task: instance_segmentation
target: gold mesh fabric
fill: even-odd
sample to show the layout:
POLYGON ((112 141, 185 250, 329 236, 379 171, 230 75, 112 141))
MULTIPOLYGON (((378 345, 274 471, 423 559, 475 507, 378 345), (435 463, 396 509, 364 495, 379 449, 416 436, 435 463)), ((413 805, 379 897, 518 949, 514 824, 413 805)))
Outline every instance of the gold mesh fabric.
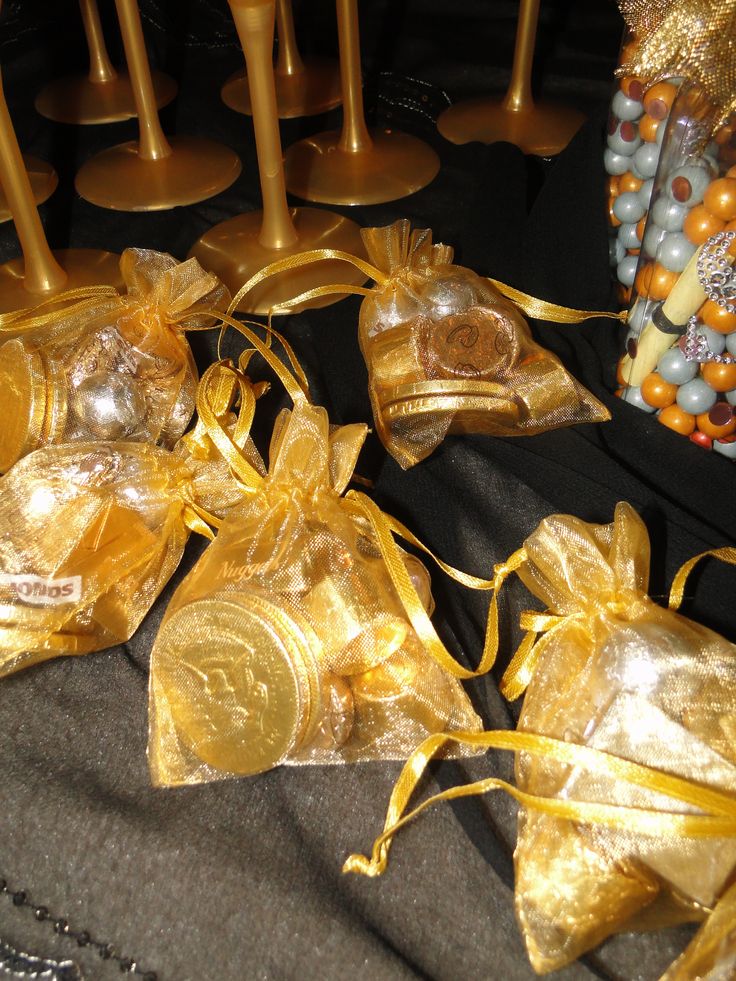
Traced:
MULTIPOLYGON (((336 763, 405 757, 425 734, 446 729, 480 730, 480 722, 461 686, 432 659, 412 627, 366 521, 358 519, 341 496, 350 479, 366 433, 366 426, 330 427, 325 410, 300 400, 278 417, 271 440, 269 473, 224 521, 216 538, 177 590, 167 610, 152 651, 149 697, 149 764, 155 785, 188 784, 259 772, 279 764, 336 763)), ((406 556, 406 567, 429 608, 428 575, 416 558, 406 556)))
MULTIPOLYGON (((712 127, 714 132, 736 109, 736 47, 734 40, 736 29, 736 0, 682 0, 676 3, 670 3, 661 16, 647 16, 639 20, 640 30, 631 24, 637 35, 637 44, 630 59, 617 70, 616 75, 636 75, 651 81, 658 81, 665 78, 682 77, 697 82, 717 111, 712 127)), ((635 15, 639 13, 640 3, 631 4, 635 15)), ((659 13, 659 5, 649 5, 659 13)))
POLYGON ((193 258, 181 264, 168 255, 141 249, 127 249, 120 260, 127 291, 124 296, 106 296, 41 314, 31 310, 25 319, 11 318, 0 330, 0 340, 7 338, 0 348, 0 473, 8 470, 17 459, 42 446, 89 440, 118 440, 157 443, 170 449, 186 428, 194 410, 197 370, 183 330, 200 329, 216 322, 206 311, 226 306, 230 294, 212 274, 205 272, 193 258))
MULTIPOLYGON (((560 514, 545 520, 525 544, 527 558, 518 575, 552 613, 565 618, 543 638, 519 722, 519 730, 582 745, 729 793, 736 793, 736 648, 716 633, 656 604, 646 596, 649 567, 649 543, 643 523, 629 505, 618 504, 613 524, 597 526, 560 514)), ((562 967, 615 931, 703 919, 728 887, 736 869, 736 841, 732 838, 700 838, 634 832, 559 820, 543 813, 520 818, 516 863, 516 907, 532 964, 540 973, 562 967)), ((521 791, 563 799, 687 814, 701 813, 694 806, 600 772, 521 752, 517 758, 517 782, 521 791)))
POLYGON ((376 286, 361 304, 359 327, 360 346, 368 368, 370 396, 377 430, 385 447, 404 469, 427 457, 449 433, 481 433, 504 436, 527 435, 577 423, 606 421, 609 411, 567 372, 555 355, 537 344, 517 307, 471 270, 452 264, 452 248, 432 243, 430 230, 411 230, 406 219, 387 227, 362 230, 370 261, 389 278, 376 286))
POLYGON ((685 951, 662 976, 661 981, 692 981, 697 978, 701 981, 731 981, 736 975, 736 885, 734 883, 724 895, 685 951))

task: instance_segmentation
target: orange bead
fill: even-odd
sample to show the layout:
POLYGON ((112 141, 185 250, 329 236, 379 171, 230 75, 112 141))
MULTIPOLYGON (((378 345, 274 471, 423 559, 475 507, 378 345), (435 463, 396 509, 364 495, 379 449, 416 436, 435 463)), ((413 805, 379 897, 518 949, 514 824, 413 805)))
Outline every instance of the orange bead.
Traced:
MULTIPOLYGON (((621 91, 629 98, 638 101, 642 100, 644 93, 644 86, 640 79, 635 76, 626 76, 621 79, 620 86, 621 91)), ((622 49, 622 63, 629 59, 624 58, 623 55, 627 48, 622 49)), ((632 51, 636 50, 635 46, 632 51)))
POLYGON ((725 177, 712 181, 704 194, 703 205, 712 215, 727 222, 736 218, 736 178, 725 177))
POLYGON ((728 334, 736 330, 736 314, 732 314, 711 300, 707 300, 703 305, 699 312, 699 316, 705 325, 723 334, 728 334))
POLYGON ((665 426, 682 435, 688 436, 695 431, 695 417, 690 414, 685 412, 678 405, 674 404, 663 409, 658 416, 658 421, 665 426))
POLYGON ((720 231, 725 227, 725 221, 714 216, 701 204, 696 206, 688 213, 683 226, 683 232, 694 245, 701 245, 706 239, 720 231))
POLYGON ((714 138, 716 143, 720 146, 727 144, 733 134, 733 126, 727 125, 720 128, 714 138))
POLYGON ((703 365, 702 370, 702 377, 716 392, 725 392, 736 388, 736 363, 726 363, 708 362, 703 365))
POLYGON ((619 187, 619 193, 632 192, 636 192, 641 188, 643 181, 635 177, 632 172, 628 171, 620 176, 619 187))
POLYGON ((608 181, 608 186, 609 196, 613 198, 617 197, 620 192, 619 183, 621 178, 617 175, 610 175, 608 181))
POLYGON ((610 195, 608 204, 609 222, 612 227, 617 227, 621 225, 621 222, 614 213, 613 208, 615 198, 610 195))
POLYGON ((657 131, 661 121, 653 118, 646 112, 639 121, 639 134, 644 141, 651 142, 656 142, 657 131))
POLYGON ((675 402, 677 391, 677 386, 667 382, 656 372, 652 372, 642 381, 641 388, 641 394, 643 399, 647 404, 656 408, 665 408, 671 405, 675 402))
POLYGON ((728 178, 736 178, 736 166, 731 166, 727 171, 725 175, 724 176, 728 178))
POLYGON ((707 413, 699 414, 696 418, 698 429, 707 436, 713 439, 718 439, 726 437, 732 434, 736 431, 736 418, 731 411, 731 419, 728 418, 728 408, 727 403, 719 402, 707 413), (720 425, 720 418, 728 419, 728 421, 720 425))
POLYGON ((639 296, 648 296, 650 286, 653 267, 653 263, 647 263, 637 271, 634 284, 634 289, 639 296))
POLYGON ((650 87, 644 95, 643 102, 645 111, 656 120, 662 120, 667 116, 671 108, 677 93, 677 87, 667 82, 660 82, 650 87))
POLYGON ((655 262, 652 269, 651 278, 649 284, 649 296, 657 300, 664 300, 669 294, 678 279, 680 274, 667 269, 659 263, 655 262))
POLYGON ((636 234, 639 241, 643 241, 644 233, 645 228, 648 215, 645 214, 638 222, 636 228, 636 234))

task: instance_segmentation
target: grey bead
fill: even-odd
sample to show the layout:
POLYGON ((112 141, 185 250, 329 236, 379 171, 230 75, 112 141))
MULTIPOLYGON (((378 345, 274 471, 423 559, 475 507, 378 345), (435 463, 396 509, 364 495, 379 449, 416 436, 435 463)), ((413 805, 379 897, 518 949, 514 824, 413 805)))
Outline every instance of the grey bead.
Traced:
POLYGON ((646 403, 642 397, 640 388, 635 386, 630 386, 625 389, 621 395, 622 400, 639 408, 649 413, 653 413, 656 409, 646 403))
POLYGON ((618 229, 618 240, 625 249, 635 249, 640 247, 641 243, 636 231, 637 227, 637 223, 622 223, 618 229))
POLYGON ((717 400, 717 394, 703 379, 698 377, 682 385, 678 390, 676 400, 679 407, 692 415, 697 415, 710 410, 717 400))
POLYGON ((626 255, 626 250, 618 237, 609 239, 609 261, 612 266, 616 266, 623 260, 626 255))
POLYGON ((636 192, 625 192, 617 197, 614 202, 613 211, 616 217, 623 223, 635 223, 639 221, 645 213, 645 209, 641 204, 636 192))
POLYGON ((700 371, 696 362, 687 360, 677 344, 676 344, 663 354, 659 360, 657 367, 657 371, 666 382, 680 386, 694 379, 700 371))
POLYGON ((694 162, 678 168, 671 173, 665 183, 665 190, 669 197, 673 200, 691 207, 702 202, 704 194, 712 178, 711 168, 707 162, 702 160, 698 163, 694 162), (690 184, 690 194, 682 200, 676 197, 672 190, 673 184, 679 178, 683 178, 690 184))
POLYGON ((668 232, 657 249, 657 260, 667 269, 674 272, 682 272, 697 249, 682 232, 668 232))
POLYGON ((736 357, 736 331, 725 336, 725 347, 729 354, 736 357))
POLYGON ((629 313, 627 322, 632 331, 636 331, 637 337, 651 318, 652 314, 659 304, 640 298, 636 302, 629 313))
POLYGON ((652 257, 656 256, 659 247, 667 233, 651 220, 647 222, 642 243, 642 249, 648 256, 652 257))
POLYGON ((732 405, 736 405, 736 389, 733 389, 725 393, 726 400, 732 405))
POLYGON ((695 333, 705 338, 708 349, 713 355, 719 355, 723 353, 727 344, 727 339, 725 335, 706 326, 701 324, 696 329, 695 333))
POLYGON ((626 256, 617 264, 617 277, 620 283, 627 287, 633 285, 635 277, 638 260, 638 256, 626 256))
POLYGON ((643 174, 645 178, 653 178, 656 172, 659 158, 660 149, 655 143, 645 142, 636 151, 634 157, 635 163, 639 171, 643 174))
POLYGON ((714 451, 732 459, 736 458, 736 441, 732 442, 721 442, 714 439, 712 447, 714 451))
POLYGON ((641 101, 630 99, 619 89, 614 96, 611 105, 612 112, 621 120, 627 120, 632 121, 637 120, 643 115, 644 109, 641 101))
POLYGON ((650 206, 654 181, 652 177, 643 182, 641 187, 637 193, 641 204, 647 211, 650 206))
POLYGON ((604 151, 604 166, 607 173, 615 176, 624 174, 629 168, 630 158, 626 156, 616 153, 607 147, 604 151))
POLYGON ((621 125, 619 125, 613 133, 608 134, 607 139, 607 146, 615 153, 630 157, 633 155, 642 143, 642 139, 638 133, 638 128, 634 127, 635 131, 633 140, 625 140, 621 134, 621 125))
POLYGON ((661 147, 662 143, 663 143, 667 127, 668 117, 667 119, 662 120, 657 128, 655 137, 655 141, 657 145, 661 147))
POLYGON ((677 231, 681 231, 683 227, 684 221, 689 211, 687 207, 676 202, 666 195, 662 195, 657 198, 652 207, 651 211, 654 221, 663 229, 669 232, 677 231))

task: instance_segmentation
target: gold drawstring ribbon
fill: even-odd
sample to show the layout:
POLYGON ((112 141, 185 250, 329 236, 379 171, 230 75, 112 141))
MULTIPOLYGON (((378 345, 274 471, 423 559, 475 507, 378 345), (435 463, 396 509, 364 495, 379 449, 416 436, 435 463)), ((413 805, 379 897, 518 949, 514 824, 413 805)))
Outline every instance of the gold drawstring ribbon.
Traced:
POLYGON ((60 316, 81 315, 87 310, 98 305, 101 300, 122 300, 116 288, 107 286, 88 286, 73 289, 59 293, 32 307, 0 314, 0 332, 25 332, 48 325, 60 316))
MULTIPOLYGON (((405 764, 392 792, 382 834, 375 841, 370 859, 360 854, 350 855, 342 870, 376 877, 385 870, 391 841, 398 830, 434 803, 501 789, 526 807, 555 817, 653 835, 663 834, 698 837, 736 836, 736 797, 593 748, 527 732, 502 730, 479 733, 444 733, 430 736, 414 751, 405 764), (526 753, 601 773, 696 807, 704 813, 693 815, 541 796, 529 794, 498 778, 491 777, 466 785, 452 788, 431 797, 406 814, 405 809, 428 763, 447 745, 453 742, 477 748, 500 749, 526 753)), ((501 692, 509 699, 517 697, 526 689, 544 645, 554 633, 570 622, 583 620, 584 613, 556 616, 546 613, 524 612, 520 624, 528 631, 501 681, 501 692)), ((736 548, 727 547, 705 551, 684 563, 674 578, 668 608, 677 611, 682 601, 687 577, 698 562, 709 555, 736 566, 736 548)), ((512 556, 517 569, 526 557, 523 549, 512 556)))
MULTIPOLYGON (((233 298, 228 311, 231 315, 241 300, 256 286, 269 277, 322 260, 342 260, 350 263, 380 286, 386 285, 392 277, 366 261, 346 252, 330 249, 318 249, 296 254, 270 264, 262 269, 243 285, 233 298)), ((575 324, 591 318, 603 317, 625 321, 627 312, 595 311, 577 310, 536 298, 494 279, 488 278, 491 285, 520 308, 524 313, 533 318, 564 324, 575 324)), ((349 294, 367 296, 373 293, 372 289, 344 284, 331 284, 314 288, 278 305, 272 309, 272 313, 283 312, 318 298, 330 295, 349 294)))

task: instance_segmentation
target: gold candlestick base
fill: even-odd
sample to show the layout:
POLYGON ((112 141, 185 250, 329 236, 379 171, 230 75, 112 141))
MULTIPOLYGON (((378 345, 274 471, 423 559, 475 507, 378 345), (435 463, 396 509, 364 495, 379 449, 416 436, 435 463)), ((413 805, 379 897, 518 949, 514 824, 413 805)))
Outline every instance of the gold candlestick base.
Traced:
POLYGON ((104 251, 92 249, 67 249, 52 252, 54 257, 68 276, 57 288, 42 292, 30 292, 25 287, 25 261, 20 257, 0 265, 0 312, 8 312, 33 306, 46 300, 61 292, 83 286, 98 285, 108 285, 120 288, 123 284, 119 266, 119 255, 104 251))
MULTIPOLYGON (((363 257, 365 253, 358 225, 343 216, 319 209, 295 208, 289 212, 299 239, 294 244, 283 248, 266 248, 260 241, 263 218, 263 211, 249 212, 220 223, 209 230, 194 244, 189 255, 196 258, 204 268, 216 274, 234 294, 250 277, 270 263, 302 251, 321 248, 339 249, 363 257)), ((335 283, 362 285, 367 278, 351 265, 341 261, 329 260, 315 263, 274 276, 261 283, 242 299, 238 311, 266 315, 271 308, 315 287, 335 283)), ((327 306, 341 299, 343 295, 331 295, 316 299, 290 311, 327 306)))
POLYGON ((287 150, 284 161, 287 190, 307 200, 341 205, 375 204, 399 199, 420 190, 433 180, 440 168, 439 158, 431 147, 419 139, 404 133, 387 129, 369 131, 372 144, 369 148, 348 153, 339 147, 341 135, 338 131, 327 132, 310 137, 295 144, 287 150))
MULTIPOLYGON (((52 166, 48 163, 25 153, 23 159, 30 182, 33 198, 37 206, 47 200, 55 190, 58 184, 58 175, 52 166)), ((13 218, 6 195, 0 185, 0 224, 13 218)))
MULTIPOLYGON (((339 66, 333 59, 306 59, 303 71, 288 74, 275 72, 274 76, 278 114, 279 118, 293 118, 318 114, 328 111, 342 102, 339 66)), ((245 69, 236 72, 226 81, 221 90, 221 98, 230 109, 245 115, 252 115, 250 95, 245 69)))
MULTIPOLYGON (((55 80, 46 85, 38 94, 35 101, 36 110, 45 117, 57 122, 84 125, 112 123, 137 117, 137 113, 131 81, 127 73, 122 72, 106 82, 92 82, 88 76, 70 76, 55 80)), ((177 94, 178 86, 171 77, 160 71, 152 71, 152 76, 156 106, 161 108, 171 102, 177 94)))
POLYGON ((86 162, 77 174, 75 185, 80 196, 101 207, 124 211, 146 211, 170 209, 176 206, 192 204, 214 196, 231 185, 241 173, 241 163, 235 152, 228 147, 200 137, 178 136, 170 139, 172 154, 155 160, 143 159, 139 154, 136 140, 103 151, 86 162))
POLYGON ((504 106, 504 97, 480 97, 462 101, 450 107, 439 116, 437 123, 439 132, 452 143, 461 144, 476 141, 487 144, 499 141, 509 142, 519 147, 524 153, 550 157, 559 153, 566 147, 586 118, 581 112, 563 105, 542 101, 517 111, 510 110, 504 106))

